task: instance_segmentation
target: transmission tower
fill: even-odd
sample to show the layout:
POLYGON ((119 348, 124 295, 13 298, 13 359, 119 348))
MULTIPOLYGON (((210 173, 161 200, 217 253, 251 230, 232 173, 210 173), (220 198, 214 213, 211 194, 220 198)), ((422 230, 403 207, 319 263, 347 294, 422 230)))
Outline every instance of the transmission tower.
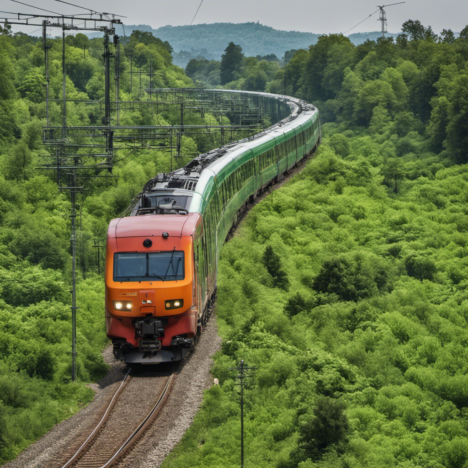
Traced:
MULTIPOLYGON (((51 48, 47 40, 47 28, 58 28, 62 30, 62 99, 57 100, 62 105, 62 125, 58 128, 60 135, 54 143, 52 153, 49 159, 55 160, 43 165, 44 169, 56 170, 59 189, 70 193, 71 205, 71 211, 70 215, 71 225, 72 279, 71 299, 72 325, 72 364, 71 377, 72 381, 76 381, 76 315, 77 311, 76 294, 76 222, 78 206, 76 202, 78 194, 82 193, 84 188, 78 179, 78 172, 84 169, 80 159, 87 155, 77 154, 77 147, 68 143, 67 136, 66 60, 66 32, 89 31, 103 32, 104 36, 105 81, 105 112, 104 123, 105 127, 103 133, 106 139, 106 143, 103 155, 108 168, 111 169, 113 156, 112 133, 110 129, 110 106, 109 59, 111 55, 109 51, 109 35, 115 35, 115 24, 122 24, 121 20, 114 18, 119 15, 91 11, 87 14, 81 15, 51 15, 3 12, 14 17, 0 17, 0 23, 27 26, 40 26, 42 30, 42 42, 45 60, 46 115, 47 127, 43 131, 43 142, 47 143, 44 138, 50 126, 49 105, 50 100, 49 91, 49 52, 51 48), (66 178, 66 183, 62 185, 60 181, 66 178)), ((93 163, 92 169, 103 168, 102 163, 93 163)), ((31 8, 41 9, 33 6, 31 8)), ((91 155, 96 157, 100 155, 91 155)))
POLYGON ((406 3, 404 2, 399 2, 397 3, 380 6, 377 7, 380 9, 380 15, 378 19, 381 23, 381 27, 382 37, 385 38, 385 34, 388 33, 387 28, 387 19, 386 12, 384 8, 396 5, 406 3))
POLYGON ((240 383, 238 384, 241 388, 241 397, 240 401, 241 407, 241 468, 244 468, 244 388, 246 384, 245 380, 253 375, 250 373, 258 368, 247 366, 242 359, 239 367, 232 367, 228 369, 235 370, 239 371, 239 375, 236 376, 240 383))
MULTIPOLYGON (((89 10, 89 13, 76 15, 24 13, 0 11, 8 17, 0 16, 0 25, 38 26, 42 31, 42 45, 44 56, 46 107, 46 125, 43 129, 43 143, 48 149, 42 160, 41 169, 55 172, 59 190, 70 193, 71 209, 70 217, 71 231, 70 243, 72 258, 71 312, 72 318, 72 381, 76 380, 76 316, 77 312, 76 283, 76 262, 77 254, 76 221, 79 214, 88 182, 96 177, 116 177, 111 174, 114 163, 124 159, 135 151, 146 150, 170 151, 172 173, 173 150, 179 166, 197 156, 199 152, 182 154, 183 138, 198 138, 205 146, 208 139, 213 143, 213 148, 253 136, 265 128, 265 116, 269 116, 275 123, 289 117, 290 109, 286 102, 275 101, 272 105, 267 98, 241 93, 234 95, 217 90, 206 90, 202 88, 188 88, 170 89, 154 87, 154 66, 150 58, 148 70, 134 71, 133 54, 130 59, 130 101, 121 101, 120 96, 120 79, 127 72, 121 67, 120 38, 116 33, 116 25, 123 27, 119 15, 89 10), (67 53, 66 36, 81 31, 101 32, 103 37, 104 97, 98 100, 75 100, 67 96, 67 53), (51 96, 49 92, 50 73, 49 64, 51 42, 47 37, 47 30, 53 28, 62 31, 62 96, 51 96), (124 126, 120 124, 120 113, 146 110, 157 117, 158 113, 169 111, 180 112, 180 125, 138 125, 124 126), (67 103, 78 103, 95 108, 95 115, 101 117, 96 124, 72 126, 67 118, 67 103), (210 112, 218 121, 208 125, 190 125, 188 119, 198 115, 204 116, 210 112), (50 115, 50 102, 60 106, 60 120, 50 115), (140 78, 140 90, 137 98, 133 92, 133 74, 140 78), (116 96, 111 96, 112 81, 116 96), (115 155, 125 153, 119 160, 115 155), (142 81, 144 74, 150 79, 142 81)), ((98 251, 98 271, 100 274, 101 245, 94 244, 98 251)), ((43 9, 19 2, 34 9, 43 9)), ((80 8, 68 2, 62 2, 80 8)))

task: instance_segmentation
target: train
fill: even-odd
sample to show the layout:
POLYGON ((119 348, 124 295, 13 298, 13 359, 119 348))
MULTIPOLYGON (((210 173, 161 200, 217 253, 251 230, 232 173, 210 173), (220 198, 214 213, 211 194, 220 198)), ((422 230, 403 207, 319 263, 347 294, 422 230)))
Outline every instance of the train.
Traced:
MULTIPOLYGON (((105 277, 105 315, 107 335, 112 341, 115 359, 125 361, 128 365, 156 364, 183 360, 206 324, 216 292, 216 281, 220 251, 230 231, 255 198, 316 150, 321 140, 321 124, 319 110, 312 105, 292 97, 262 93, 238 92, 248 97, 268 103, 272 109, 276 103, 289 110, 289 115, 257 135, 227 145, 197 157, 181 168, 170 173, 158 174, 146 184, 127 214, 110 222, 107 235, 105 277)), ((237 93, 220 89, 220 93, 237 93)))

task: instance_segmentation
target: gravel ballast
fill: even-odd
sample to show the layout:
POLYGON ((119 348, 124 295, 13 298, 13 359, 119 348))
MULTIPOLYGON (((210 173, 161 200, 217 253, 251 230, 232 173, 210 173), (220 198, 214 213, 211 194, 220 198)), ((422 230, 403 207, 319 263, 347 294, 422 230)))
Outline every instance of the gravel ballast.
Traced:
MULTIPOLYGON (((203 391, 211 385, 212 379, 209 371, 212 363, 211 357, 220 348, 221 340, 217 334, 215 317, 212 317, 190 357, 179 366, 178 375, 171 394, 157 419, 146 435, 141 439, 138 446, 118 465, 132 467, 157 467, 180 440, 193 419, 201 404, 203 397, 203 391)), ((90 385, 96 393, 92 402, 72 417, 58 424, 44 436, 25 450, 14 460, 3 466, 7 468, 35 468, 52 467, 56 465, 61 453, 68 452, 71 445, 76 445, 77 440, 86 439, 100 419, 102 413, 109 403, 128 370, 125 364, 114 359, 112 353, 112 346, 108 346, 104 351, 104 359, 112 368, 99 383, 90 385)))

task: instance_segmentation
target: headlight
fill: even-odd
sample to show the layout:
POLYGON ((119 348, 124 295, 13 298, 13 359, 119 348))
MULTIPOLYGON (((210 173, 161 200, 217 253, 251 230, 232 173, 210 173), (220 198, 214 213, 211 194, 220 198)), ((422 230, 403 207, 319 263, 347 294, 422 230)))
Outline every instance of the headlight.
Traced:
POLYGON ((175 309, 183 307, 183 300, 181 299, 177 299, 179 300, 174 300, 166 301, 165 306, 166 310, 175 309))
POLYGON ((132 310, 132 302, 130 301, 113 301, 113 305, 116 310, 128 310, 126 311, 132 310))

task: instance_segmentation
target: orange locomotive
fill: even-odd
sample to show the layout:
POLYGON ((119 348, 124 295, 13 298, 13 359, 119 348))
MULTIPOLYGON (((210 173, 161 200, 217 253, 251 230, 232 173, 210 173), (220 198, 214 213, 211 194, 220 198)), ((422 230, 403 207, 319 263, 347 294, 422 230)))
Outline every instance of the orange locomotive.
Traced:
POLYGON ((228 92, 232 94, 254 95, 255 99, 264 101, 265 109, 280 109, 282 114, 288 117, 257 136, 234 143, 201 155, 191 161, 184 167, 168 174, 162 173, 149 181, 133 204, 129 216, 112 221, 108 230, 106 260, 106 315, 107 333, 114 346, 114 356, 130 364, 139 363, 148 364, 180 360, 184 358, 193 344, 195 336, 201 331, 206 321, 216 289, 217 268, 221 248, 231 228, 255 197, 314 152, 320 142, 321 127, 318 109, 298 99, 264 93, 228 92))
POLYGON ((193 249, 193 237, 201 220, 199 212, 183 215, 177 214, 134 216, 112 220, 109 227, 107 239, 106 266, 106 323, 108 336, 113 340, 115 358, 124 359, 128 363, 157 363, 183 359, 192 345, 199 323, 196 288, 196 276, 193 249))

